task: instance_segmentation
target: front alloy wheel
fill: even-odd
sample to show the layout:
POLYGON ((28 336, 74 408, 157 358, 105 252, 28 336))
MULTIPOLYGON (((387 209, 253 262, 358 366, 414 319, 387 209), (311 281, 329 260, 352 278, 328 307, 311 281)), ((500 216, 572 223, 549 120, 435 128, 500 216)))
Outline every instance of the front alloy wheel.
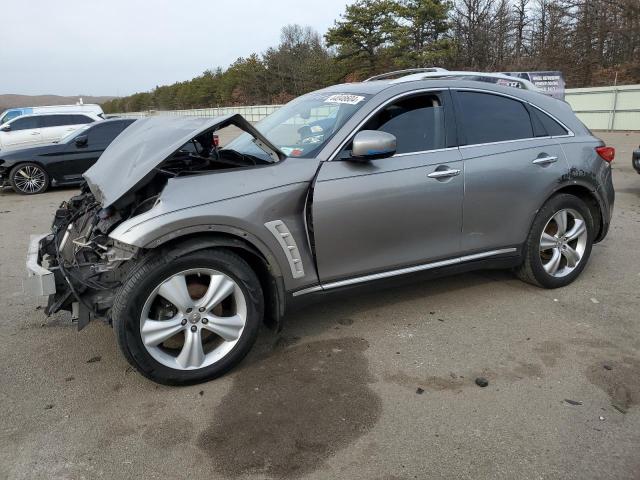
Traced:
POLYGON ((37 194, 45 191, 49 184, 49 177, 45 170, 39 165, 32 163, 26 163, 15 167, 11 172, 10 177, 10 181, 13 188, 16 192, 25 195, 37 194))
POLYGON ((264 299, 259 279, 246 261, 234 252, 223 249, 205 249, 177 257, 169 250, 157 253, 134 268, 117 293, 112 307, 112 318, 117 340, 122 352, 130 363, 145 376, 159 383, 175 385, 203 382, 222 375, 242 360, 255 341, 260 325, 263 321, 264 299))
POLYGON ((209 269, 192 269, 175 274, 160 284, 149 296, 143 308, 140 323, 140 333, 144 346, 154 359, 167 367, 178 370, 188 370, 206 367, 221 359, 234 347, 241 335, 246 323, 247 310, 246 301, 241 289, 230 277, 218 271, 209 269))

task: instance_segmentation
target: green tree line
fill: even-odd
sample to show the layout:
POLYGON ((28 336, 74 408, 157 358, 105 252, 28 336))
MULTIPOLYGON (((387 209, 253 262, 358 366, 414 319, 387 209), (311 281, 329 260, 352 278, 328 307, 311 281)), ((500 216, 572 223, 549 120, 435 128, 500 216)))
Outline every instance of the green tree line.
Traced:
POLYGON ((323 37, 309 26, 289 25, 282 28, 280 44, 265 51, 238 59, 226 69, 208 70, 196 78, 106 102, 103 107, 107 113, 133 111, 202 108, 206 107, 284 103, 298 95, 342 81, 357 81, 378 73, 402 68, 439 66, 450 69, 487 71, 562 70, 570 87, 609 85, 613 83, 640 83, 640 0, 359 0, 348 6, 323 37))

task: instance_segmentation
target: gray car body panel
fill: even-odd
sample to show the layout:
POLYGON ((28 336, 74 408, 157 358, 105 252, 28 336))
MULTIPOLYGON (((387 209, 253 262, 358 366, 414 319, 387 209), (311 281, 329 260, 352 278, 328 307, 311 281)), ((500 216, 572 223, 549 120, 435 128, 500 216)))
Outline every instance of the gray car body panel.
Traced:
MULTIPOLYGON (((112 238, 143 248, 153 248, 186 234, 197 232, 222 232, 242 237, 278 264, 287 291, 314 291, 322 288, 319 284, 335 283, 345 279, 455 258, 468 258, 471 254, 497 251, 506 247, 519 247, 525 242, 534 215, 554 192, 567 186, 582 186, 597 196, 607 227, 613 201, 610 167, 595 154, 594 147, 600 143, 575 116, 567 104, 539 93, 477 82, 446 79, 393 84, 385 81, 338 85, 322 90, 330 92, 374 94, 327 143, 314 159, 291 158, 266 166, 213 172, 169 180, 154 208, 119 225, 111 234, 112 238), (378 109, 400 96, 426 91, 453 91, 459 88, 508 96, 531 104, 547 113, 567 127, 568 135, 442 149, 358 163, 336 159, 339 150, 378 109), (264 223, 283 221, 297 244, 305 274, 295 279, 282 243, 264 223), (440 181, 428 177, 435 169, 460 169, 459 175, 440 181), (545 167, 530 163, 541 155, 558 156, 558 161, 545 167), (311 211, 311 225, 307 225, 307 208, 311 211)), ((519 248, 507 248, 516 253, 519 248)))
POLYGON ((455 148, 441 151, 420 153, 370 161, 363 164, 345 161, 327 162, 320 170, 314 191, 313 218, 319 274, 323 281, 332 281, 352 275, 360 275, 455 256, 460 253, 460 232, 462 228, 462 204, 464 184, 463 166, 459 150, 455 148), (462 172, 456 176, 441 180, 429 178, 429 174, 440 168, 456 169, 462 172))
POLYGON ((288 289, 295 289, 318 281, 306 231, 304 209, 310 184, 318 167, 319 161, 314 159, 289 158, 284 161, 264 166, 212 172, 170 179, 153 208, 120 224, 109 236, 121 242, 143 248, 153 248, 181 236, 196 233, 229 233, 251 242, 251 238, 259 240, 254 245, 264 256, 277 259, 278 265, 288 289), (302 278, 294 278, 286 254, 279 241, 264 224, 275 220, 282 220, 293 236, 300 252, 305 274, 302 278))
POLYGON ((465 164, 465 187, 463 207, 465 218, 461 244, 464 251, 474 251, 497 248, 506 245, 520 245, 526 238, 534 218, 543 201, 549 198, 558 185, 558 181, 569 169, 562 150, 556 139, 547 138, 521 140, 487 145, 472 145, 459 148, 465 164), (546 165, 537 165, 532 163, 536 158, 557 157, 557 162, 546 165))

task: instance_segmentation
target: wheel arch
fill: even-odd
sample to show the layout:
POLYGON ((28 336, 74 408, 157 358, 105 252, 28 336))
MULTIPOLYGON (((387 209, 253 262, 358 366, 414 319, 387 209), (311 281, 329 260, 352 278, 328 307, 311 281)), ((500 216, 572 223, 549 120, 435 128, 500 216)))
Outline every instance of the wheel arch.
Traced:
POLYGON ((544 201, 540 206, 538 210, 554 196, 561 194, 569 194, 581 199, 588 207, 593 219, 596 230, 596 234, 594 240, 595 243, 601 240, 606 232, 604 222, 603 207, 593 187, 580 183, 572 183, 558 186, 544 201))
POLYGON ((38 160, 18 160, 10 167, 8 167, 10 171, 11 172, 12 172, 18 167, 25 164, 34 164, 45 170, 48 175, 51 176, 51 175, 47 168, 46 164, 45 164, 38 160))
POLYGON ((220 248, 231 250, 245 260, 257 275, 264 293, 265 307, 265 317, 264 322, 269 328, 280 331, 286 305, 285 289, 281 270, 275 258, 268 249, 258 240, 253 238, 249 239, 249 235, 244 232, 233 232, 211 231, 207 229, 186 232, 179 236, 165 236, 151 243, 146 249, 155 252, 161 251, 163 255, 169 255, 177 257, 205 249, 220 248))

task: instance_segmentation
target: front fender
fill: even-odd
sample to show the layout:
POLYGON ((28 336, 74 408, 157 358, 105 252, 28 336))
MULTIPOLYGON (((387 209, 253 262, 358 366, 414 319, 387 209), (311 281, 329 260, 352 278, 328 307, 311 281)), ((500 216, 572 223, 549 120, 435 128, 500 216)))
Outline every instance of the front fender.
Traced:
POLYGON ((296 183, 247 195, 171 211, 171 198, 166 199, 164 204, 145 213, 121 223, 109 236, 114 239, 124 243, 146 249, 153 249, 176 239, 203 232, 228 234, 243 239, 254 247, 271 263, 277 265, 281 273, 286 290, 295 290, 319 282, 307 236, 304 220, 304 205, 308 190, 308 183, 296 183), (265 224, 277 220, 284 222, 296 243, 304 271, 304 276, 294 275, 286 252, 279 240, 265 224))

